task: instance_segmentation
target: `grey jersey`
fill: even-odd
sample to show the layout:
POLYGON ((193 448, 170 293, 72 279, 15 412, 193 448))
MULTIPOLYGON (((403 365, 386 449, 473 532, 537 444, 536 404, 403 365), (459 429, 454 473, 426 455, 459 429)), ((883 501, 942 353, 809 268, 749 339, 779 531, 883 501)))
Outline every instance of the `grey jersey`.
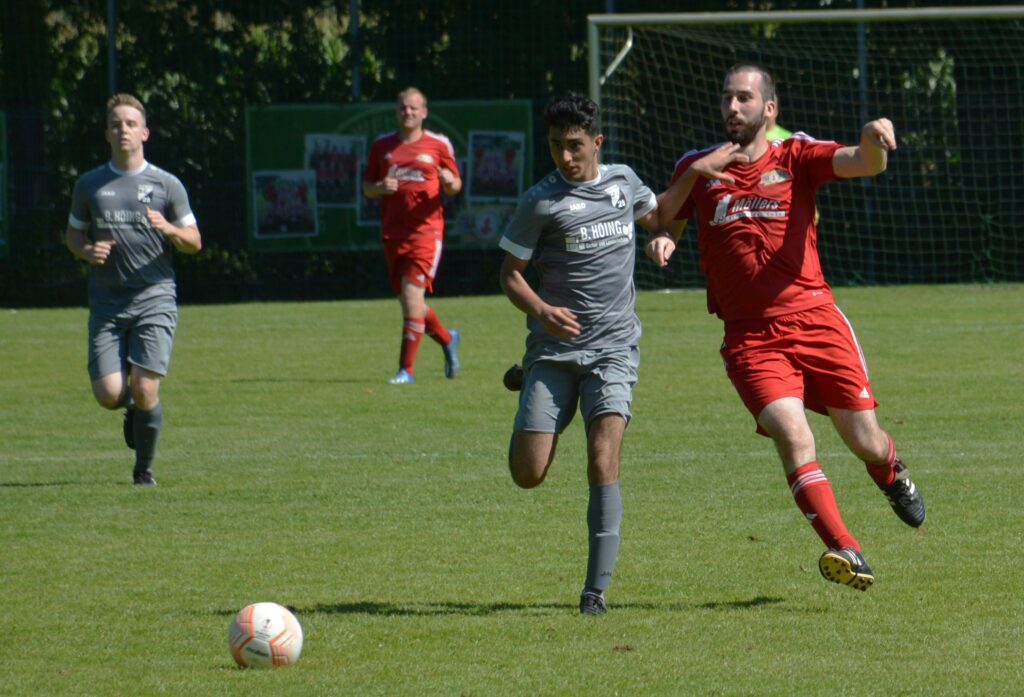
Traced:
POLYGON ((172 263, 172 242, 153 228, 146 215, 146 207, 161 212, 169 222, 181 228, 196 224, 184 186, 175 176, 149 163, 135 172, 123 172, 109 163, 81 175, 75 184, 68 223, 71 227, 88 232, 91 241, 112 240, 116 242, 106 264, 91 267, 89 286, 91 300, 138 296, 140 291, 146 290, 146 295, 176 294, 172 263))
POLYGON ((568 308, 575 313, 582 327, 580 336, 574 341, 561 340, 543 331, 539 322, 529 316, 527 323, 530 333, 527 343, 529 349, 554 352, 638 345, 641 325, 635 311, 635 292, 633 277, 635 258, 634 221, 657 208, 655 195, 627 165, 599 165, 599 176, 593 181, 579 183, 569 182, 556 170, 534 186, 523 197, 499 244, 506 251, 519 259, 532 260, 539 276, 538 295, 549 304, 568 308))

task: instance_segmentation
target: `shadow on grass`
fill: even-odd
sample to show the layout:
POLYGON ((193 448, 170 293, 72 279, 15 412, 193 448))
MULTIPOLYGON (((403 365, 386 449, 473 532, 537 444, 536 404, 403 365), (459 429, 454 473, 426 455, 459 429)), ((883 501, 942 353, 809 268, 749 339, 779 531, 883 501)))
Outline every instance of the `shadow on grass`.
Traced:
POLYGON ((711 602, 695 606, 701 609, 720 610, 739 610, 752 608, 786 602, 781 598, 771 598, 763 596, 759 596, 749 600, 711 602))
MULTIPOLYGON (((307 607, 285 606, 298 616, 322 614, 329 615, 368 615, 386 617, 445 616, 486 616, 507 613, 533 615, 559 614, 579 611, 576 603, 517 603, 505 602, 483 603, 445 602, 420 602, 398 603, 367 601, 346 603, 323 604, 307 607)), ((785 599, 760 596, 749 600, 699 604, 685 603, 609 603, 610 610, 638 610, 680 612, 691 612, 698 609, 713 610, 744 610, 783 603, 785 599)), ((218 615, 233 616, 236 611, 222 611, 217 611, 218 615)))
POLYGON ((82 484, 81 482, 69 481, 39 482, 0 482, 0 489, 7 488, 32 488, 53 487, 57 487, 82 484))
POLYGON ((541 603, 533 604, 498 602, 494 603, 432 602, 417 602, 401 604, 364 601, 351 603, 321 604, 308 608, 298 608, 299 613, 328 614, 361 614, 385 616, 435 616, 452 615, 483 616, 501 613, 524 613, 531 614, 538 613, 545 614, 552 611, 561 612, 576 606, 559 603, 541 603))
MULTIPOLYGON (((548 604, 494 603, 481 604, 450 602, 420 602, 398 603, 362 601, 349 603, 323 604, 307 607, 285 606, 298 616, 318 614, 335 615, 370 615, 386 617, 419 616, 447 616, 451 615, 482 616, 501 613, 547 614, 576 609, 577 605, 552 603, 548 604)), ((236 611, 222 611, 216 611, 218 615, 233 616, 236 611)))
POLYGON ((207 382, 218 382, 240 384, 261 384, 265 383, 280 384, 309 384, 313 382, 328 384, 383 384, 388 376, 382 374, 382 378, 376 379, 364 378, 328 378, 318 377, 302 378, 256 377, 243 377, 218 379, 214 378, 205 380, 207 382))

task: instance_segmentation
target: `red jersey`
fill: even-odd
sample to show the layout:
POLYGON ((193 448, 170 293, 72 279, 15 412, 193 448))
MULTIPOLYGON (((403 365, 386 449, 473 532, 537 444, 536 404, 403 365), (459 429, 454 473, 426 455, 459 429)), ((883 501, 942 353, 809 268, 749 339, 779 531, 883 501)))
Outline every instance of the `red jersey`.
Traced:
POLYGON ((422 137, 413 143, 404 143, 396 131, 378 137, 371 146, 363 179, 367 182, 381 181, 390 171, 400 181, 396 194, 380 196, 383 238, 388 239, 405 239, 423 235, 435 240, 443 237, 443 206, 437 168, 444 167, 460 177, 451 142, 444 135, 424 130, 422 137))
MULTIPOLYGON (((729 165, 728 172, 737 179, 734 184, 699 177, 676 219, 686 220, 696 213, 700 266, 707 278, 708 310, 725 320, 742 320, 780 316, 834 302, 831 290, 823 276, 816 247, 815 194, 823 183, 836 179, 832 164, 833 154, 842 146, 834 142, 817 141, 800 132, 790 139, 769 141, 767 151, 755 162, 729 165)), ((677 164, 671 181, 675 181, 693 161, 708 153, 711 149, 687 153, 677 164)))

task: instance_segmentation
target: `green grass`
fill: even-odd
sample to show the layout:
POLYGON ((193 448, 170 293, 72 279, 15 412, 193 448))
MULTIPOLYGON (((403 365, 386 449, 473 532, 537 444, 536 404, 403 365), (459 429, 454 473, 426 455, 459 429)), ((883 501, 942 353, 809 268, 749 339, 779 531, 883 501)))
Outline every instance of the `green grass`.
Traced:
POLYGON ((578 419, 566 433, 547 483, 533 491, 518 490, 508 478, 505 457, 516 398, 501 387, 501 373, 522 354, 523 317, 502 297, 436 299, 439 317, 463 331, 463 372, 456 381, 443 379, 440 349, 425 339, 414 386, 388 387, 398 349, 398 306, 394 301, 183 307, 170 378, 164 383, 165 423, 153 490, 134 490, 118 412, 105 412, 92 401, 85 368, 86 310, 0 310, 0 579, 5 641, 0 654, 0 695, 835 695, 1000 695, 1020 691, 1024 618, 1018 561, 1024 534, 1021 408, 1024 286, 999 285, 844 289, 837 293, 868 354, 884 427, 890 429, 926 498, 930 518, 919 532, 902 525, 823 419, 812 416, 820 452, 848 526, 861 542, 878 580, 868 594, 829 584, 817 575, 819 542, 792 502, 770 442, 757 436, 716 355, 721 324, 705 313, 702 292, 640 295, 645 330, 634 418, 624 446, 622 548, 605 618, 580 618, 575 608, 585 566, 585 449, 578 419), (232 615, 244 605, 264 599, 296 607, 306 633, 304 656, 294 669, 262 672, 235 669, 225 640, 232 615))

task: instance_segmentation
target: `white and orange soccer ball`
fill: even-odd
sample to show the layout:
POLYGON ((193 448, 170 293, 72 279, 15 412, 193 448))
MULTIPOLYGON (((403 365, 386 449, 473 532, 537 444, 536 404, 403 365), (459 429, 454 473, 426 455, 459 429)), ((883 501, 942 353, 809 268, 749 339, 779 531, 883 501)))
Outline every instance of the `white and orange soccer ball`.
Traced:
POLYGON ((229 630, 229 645, 233 658, 239 666, 258 668, 280 667, 292 665, 299 659, 303 645, 303 631, 295 615, 286 608, 273 602, 260 602, 245 607, 234 617, 229 630))

